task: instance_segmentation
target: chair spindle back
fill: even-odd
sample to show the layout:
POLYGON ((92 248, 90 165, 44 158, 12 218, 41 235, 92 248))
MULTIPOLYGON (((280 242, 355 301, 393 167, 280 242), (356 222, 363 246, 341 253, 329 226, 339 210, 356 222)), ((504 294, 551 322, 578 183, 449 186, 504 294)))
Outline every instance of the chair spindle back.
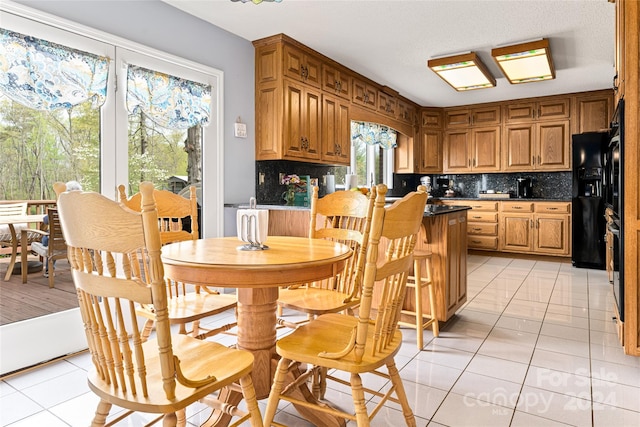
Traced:
POLYGON ((142 393, 145 397, 150 393, 165 393, 167 400, 175 397, 177 364, 174 360, 167 311, 167 299, 163 276, 163 267, 160 257, 161 240, 157 225, 158 219, 151 183, 141 183, 142 213, 134 212, 97 193, 76 191, 61 193, 58 204, 63 232, 67 242, 69 262, 77 293, 88 344, 95 367, 104 382, 109 383, 123 395, 142 393), (143 346, 136 314, 136 304, 153 304, 157 313, 156 326, 158 349, 143 346), (148 371, 145 352, 156 352, 160 360, 160 372, 148 371), (163 391, 147 387, 148 375, 158 375, 162 377, 163 391))

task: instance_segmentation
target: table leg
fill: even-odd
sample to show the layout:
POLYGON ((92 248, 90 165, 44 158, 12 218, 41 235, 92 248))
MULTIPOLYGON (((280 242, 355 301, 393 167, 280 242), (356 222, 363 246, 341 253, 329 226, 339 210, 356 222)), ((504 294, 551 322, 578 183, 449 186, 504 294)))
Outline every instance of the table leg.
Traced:
MULTIPOLYGON (((238 289, 238 306, 237 310, 238 332, 237 347, 253 352, 255 358, 252 377, 258 400, 268 398, 276 368, 278 356, 275 351, 276 337, 276 316, 278 292, 278 288, 258 288, 254 289, 238 289)), ((328 426, 344 426, 346 420, 302 406, 296 405, 296 409, 302 416, 316 425, 328 426)), ((317 404, 318 402, 304 383, 291 392, 297 397, 317 404)), ((287 382, 295 380, 302 373, 298 367, 290 371, 287 382)))
POLYGON ((275 371, 272 370, 272 359, 277 356, 275 352, 276 336, 276 314, 278 291, 277 287, 272 288, 238 289, 238 298, 237 313, 238 331, 237 344, 238 348, 247 350, 253 353, 255 359, 252 377, 258 400, 268 397, 275 371))

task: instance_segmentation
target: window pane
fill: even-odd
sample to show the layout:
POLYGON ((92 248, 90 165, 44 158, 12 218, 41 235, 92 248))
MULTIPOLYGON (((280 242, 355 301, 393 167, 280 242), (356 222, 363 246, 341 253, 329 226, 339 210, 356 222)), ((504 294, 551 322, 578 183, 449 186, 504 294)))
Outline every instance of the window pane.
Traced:
MULTIPOLYGON (((169 180, 172 176, 183 177, 187 182, 187 153, 185 149, 187 130, 173 130, 162 128, 146 118, 144 112, 133 115, 129 113, 129 182, 131 194, 138 192, 139 183, 143 181, 150 181, 159 189, 170 189, 169 180)), ((183 188, 178 188, 177 192, 183 188)))
POLYGON ((71 108, 52 111, 41 111, 31 109, 0 95, 0 190, 0 198, 7 200, 25 200, 54 199, 53 183, 57 181, 66 182, 72 180, 80 182, 85 190, 100 191, 100 110, 91 108, 90 101, 71 108))

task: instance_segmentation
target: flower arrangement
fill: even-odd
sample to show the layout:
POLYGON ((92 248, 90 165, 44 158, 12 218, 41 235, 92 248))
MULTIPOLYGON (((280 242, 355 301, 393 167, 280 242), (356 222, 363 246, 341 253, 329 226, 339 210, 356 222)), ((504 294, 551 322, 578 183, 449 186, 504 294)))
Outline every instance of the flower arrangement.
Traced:
POLYGON ((301 182, 301 180, 299 176, 295 174, 290 174, 292 175, 285 175, 282 179, 281 184, 286 185, 292 185, 297 184, 301 182))

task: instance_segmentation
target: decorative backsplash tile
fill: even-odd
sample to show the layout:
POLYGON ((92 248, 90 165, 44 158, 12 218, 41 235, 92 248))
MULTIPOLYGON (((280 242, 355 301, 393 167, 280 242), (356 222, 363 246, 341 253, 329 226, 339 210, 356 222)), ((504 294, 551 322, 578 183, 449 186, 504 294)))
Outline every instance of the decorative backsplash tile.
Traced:
MULTIPOLYGON (((433 186, 431 194, 435 197, 443 197, 447 188, 438 183, 453 181, 456 196, 474 198, 482 191, 490 190, 516 193, 516 178, 531 178, 533 183, 533 197, 538 198, 567 200, 571 198, 572 172, 523 172, 519 173, 454 174, 448 175, 431 175, 433 186)), ((280 174, 286 174, 309 175, 312 179, 317 178, 319 187, 319 196, 323 197, 326 193, 326 186, 323 175, 331 174, 343 177, 347 168, 343 166, 332 166, 290 161, 256 161, 256 199, 259 204, 285 204, 283 197, 286 187, 280 184, 280 174), (265 179, 261 184, 261 173, 265 179)), ((425 176, 421 174, 394 174, 394 182, 393 187, 389 192, 389 196, 402 196, 415 189, 420 183, 420 177, 425 176)), ((343 184, 336 179, 337 186, 343 184)))
MULTIPOLYGON (((326 182, 322 177, 328 174, 344 176, 347 167, 339 166, 333 166, 291 161, 273 160, 275 161, 256 161, 256 199, 258 204, 286 204, 283 195, 287 187, 281 184, 280 179, 280 174, 296 174, 300 176, 307 175, 312 179, 318 178, 319 194, 320 198, 326 194, 326 182), (261 174, 263 174, 264 179, 261 184, 261 174)), ((336 181, 336 184, 343 184, 336 181)))
MULTIPOLYGON (((518 173, 464 174, 438 175, 431 175, 433 188, 431 194, 435 197, 443 197, 450 181, 453 181, 453 187, 456 197, 466 197, 473 198, 477 197, 481 191, 492 190, 499 192, 510 192, 515 196, 517 178, 531 178, 533 185, 533 197, 548 199, 571 199, 572 172, 523 172, 518 173)), ((415 188, 419 185, 419 178, 425 175, 406 175, 394 175, 394 195, 402 195, 415 188)))

